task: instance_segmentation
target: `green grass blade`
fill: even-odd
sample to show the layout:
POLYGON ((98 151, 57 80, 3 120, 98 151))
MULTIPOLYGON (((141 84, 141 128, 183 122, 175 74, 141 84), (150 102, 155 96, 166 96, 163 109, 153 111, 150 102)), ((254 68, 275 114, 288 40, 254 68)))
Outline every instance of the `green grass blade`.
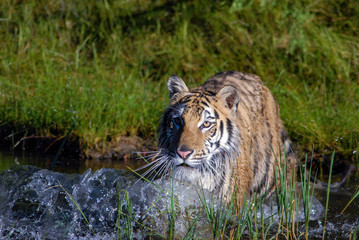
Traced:
POLYGON ((325 230, 327 218, 329 202, 330 191, 331 183, 332 172, 334 160, 335 154, 335 150, 332 155, 330 167, 329 177, 328 182, 327 194, 326 198, 325 215, 323 230, 323 232, 322 239, 324 240, 325 238, 325 230))

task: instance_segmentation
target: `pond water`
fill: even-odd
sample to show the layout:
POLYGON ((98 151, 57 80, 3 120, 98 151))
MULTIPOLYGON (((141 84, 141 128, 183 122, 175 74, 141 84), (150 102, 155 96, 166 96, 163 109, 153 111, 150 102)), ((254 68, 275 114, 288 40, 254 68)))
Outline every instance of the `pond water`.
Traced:
POLYGON ((82 173, 89 169, 95 171, 103 168, 126 169, 124 170, 136 169, 145 164, 145 161, 140 157, 137 159, 129 158, 117 160, 107 159, 90 159, 82 160, 70 158, 65 158, 61 157, 56 161, 54 163, 54 157, 46 155, 38 155, 31 153, 21 152, 4 151, 0 151, 0 171, 10 168, 11 166, 22 165, 29 165, 36 166, 42 168, 51 170, 56 172, 67 173, 82 173))
MULTIPOLYGON (((120 230, 116 226, 116 222, 120 222, 121 229, 138 229, 131 234, 138 239, 144 239, 155 232, 163 232, 168 224, 169 215, 167 209, 171 202, 169 191, 159 191, 158 186, 162 189, 174 189, 176 200, 181 203, 181 208, 176 210, 176 226, 175 230, 179 236, 184 237, 188 228, 187 219, 189 215, 198 216, 194 237, 204 239, 213 238, 204 212, 197 212, 202 204, 198 198, 197 190, 176 182, 156 180, 156 186, 140 180, 128 169, 135 169, 144 164, 141 159, 105 160, 89 160, 79 161, 75 159, 66 159, 62 158, 53 164, 53 158, 12 152, 0 152, 0 239, 118 239, 120 230), (117 219, 117 211, 120 199, 124 210, 128 211, 129 203, 125 201, 131 198, 133 220, 128 227, 126 219, 117 219), (139 222, 146 226, 146 230, 136 226, 139 222), (124 191, 128 191, 128 199, 124 191)), ((341 215, 341 212, 346 206, 358 190, 359 182, 359 175, 356 171, 340 188, 331 190, 329 199, 328 216, 325 228, 327 239, 353 239, 358 236, 359 216, 359 197, 354 200, 341 215)), ((326 188, 318 187, 314 192, 309 230, 309 239, 321 239, 324 225, 324 207, 326 203, 326 188)), ((341 180, 350 161, 340 161, 336 159, 337 163, 333 172, 333 181, 337 182, 341 180)), ((323 158, 318 173, 318 178, 326 182, 327 176, 328 159, 323 158)), ((273 206, 264 204, 263 211, 258 214, 270 215, 273 210, 273 206)), ((303 225, 302 209, 298 208, 299 222, 303 225)), ((210 199, 208 193, 203 192, 206 199, 210 199)), ((213 205, 221 205, 217 201, 213 205)))

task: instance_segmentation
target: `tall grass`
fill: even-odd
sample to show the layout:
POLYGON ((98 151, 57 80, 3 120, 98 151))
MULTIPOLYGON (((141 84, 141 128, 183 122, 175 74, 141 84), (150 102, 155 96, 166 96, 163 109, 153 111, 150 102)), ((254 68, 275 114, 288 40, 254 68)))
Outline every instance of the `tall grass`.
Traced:
MULTIPOLYGON (((314 188, 315 187, 311 186, 310 177, 312 170, 312 161, 309 162, 310 166, 309 169, 309 173, 307 173, 307 165, 308 163, 307 158, 307 154, 305 158, 304 166, 299 168, 300 172, 300 176, 302 192, 303 203, 303 207, 305 218, 305 236, 309 236, 309 225, 310 217, 311 205, 314 192, 314 188)), ((331 173, 332 169, 330 169, 331 173)), ((328 206, 326 206, 327 210, 328 206)))
POLYGON ((223 239, 228 222, 229 222, 234 214, 235 208, 234 209, 235 203, 235 198, 233 193, 231 199, 230 197, 230 202, 228 205, 220 200, 219 207, 218 205, 215 209, 215 204, 213 198, 213 197, 210 199, 206 199, 205 195, 203 191, 201 191, 199 195, 202 204, 208 221, 209 221, 213 239, 223 239))
MULTIPOLYGON (((236 208, 235 200, 236 198, 235 193, 230 197, 229 202, 224 203, 215 196, 207 196, 203 190, 198 190, 198 195, 202 204, 194 210, 197 214, 194 216, 185 218, 188 222, 188 232, 184 234, 184 239, 196 239, 204 236, 196 235, 197 226, 201 228, 199 232, 203 234, 203 219, 199 220, 200 216, 205 217, 208 223, 204 226, 208 226, 207 233, 211 233, 213 239, 286 239, 309 239, 310 235, 311 214, 313 214, 312 204, 314 189, 313 184, 308 176, 312 175, 312 169, 305 164, 299 166, 299 176, 301 180, 301 188, 298 189, 295 180, 295 175, 288 179, 287 174, 286 166, 276 172, 277 178, 275 191, 269 201, 265 196, 254 195, 245 201, 240 209, 236 208), (201 226, 196 225, 200 222, 201 226), (303 219, 299 216, 304 216, 303 219), (300 211, 304 212, 302 215, 300 211)), ((152 184, 157 188, 164 193, 167 200, 168 206, 164 213, 168 215, 167 226, 167 236, 160 236, 166 239, 171 239, 181 237, 176 231, 176 224, 184 224, 181 203, 176 200, 176 194, 182 194, 179 192, 174 193, 173 184, 173 178, 171 178, 171 188, 166 191, 162 189, 162 191, 158 185, 152 184)), ((328 204, 325 205, 325 222, 328 209, 328 204)), ((325 227, 322 234, 326 234, 325 227)), ((146 177, 144 181, 149 181, 146 177)), ((331 191, 329 186, 328 193, 331 191)), ((157 201, 152 204, 156 205, 157 201)))
POLYGON ((124 190, 120 190, 118 193, 118 215, 116 223, 116 231, 117 229, 116 238, 119 239, 126 239, 131 240, 135 237, 133 236, 135 221, 133 211, 132 200, 130 199, 128 191, 124 190))
MULTIPOLYGON (((286 180, 285 171, 278 172, 279 179, 285 182, 277 182, 276 191, 273 196, 277 206, 272 206, 273 202, 268 201, 264 196, 253 195, 248 201, 244 201, 243 205, 241 209, 236 209, 235 203, 235 195, 233 195, 229 202, 225 204, 220 201, 216 201, 206 198, 204 191, 198 191, 199 197, 202 204, 198 209, 186 209, 197 213, 195 216, 185 218, 188 222, 187 234, 182 232, 183 236, 176 233, 176 224, 184 224, 184 219, 177 219, 185 216, 178 214, 182 211, 180 203, 175 195, 180 193, 174 191, 174 180, 169 180, 171 185, 170 189, 162 189, 164 196, 159 198, 168 198, 168 205, 164 212, 158 212, 159 219, 149 219, 157 217, 153 215, 146 216, 145 213, 140 218, 135 216, 135 209, 139 209, 132 202, 131 193, 119 186, 118 197, 118 215, 116 225, 116 239, 133 239, 139 237, 143 238, 148 233, 156 239, 202 239, 196 230, 198 224, 203 224, 203 220, 198 221, 201 216, 207 219, 208 232, 212 233, 212 239, 310 239, 311 233, 309 230, 309 213, 313 211, 311 203, 313 194, 310 179, 306 176, 311 174, 311 167, 307 173, 304 166, 299 166, 300 170, 300 179, 302 179, 302 196, 296 193, 296 187, 293 183, 292 178, 288 183, 286 180), (298 219, 299 205, 303 205, 303 210, 305 213, 305 217, 304 221, 298 219), (151 223, 153 220, 157 222, 161 229, 154 229, 151 223), (167 223, 166 229, 167 233, 164 235, 156 231, 163 231, 163 223, 167 223), (270 207, 270 214, 264 206, 270 207), (151 225, 151 227, 142 222, 143 220, 151 225), (167 213, 168 219, 164 217, 167 213)), ((52 187, 61 187, 77 207, 92 233, 96 235, 90 222, 83 213, 81 209, 74 199, 60 184, 52 187)), ((327 235, 325 228, 325 223, 328 210, 328 203, 325 208, 323 235, 323 240, 327 235)), ((351 239, 356 239, 358 229, 354 228, 349 235, 351 239)), ((147 202, 148 206, 156 208, 157 201, 153 202, 147 202)), ((328 185, 328 196, 330 191, 330 179, 328 185)), ((201 233, 204 233, 203 226, 198 226, 202 228, 201 233)), ((334 155, 333 153, 331 164, 333 163, 334 155)), ((333 237, 332 231, 329 235, 333 237)), ((332 167, 329 171, 331 175, 332 167)), ((315 238, 319 238, 316 234, 315 238)))
POLYGON ((323 240, 325 237, 325 229, 327 220, 328 210, 330 194, 331 182, 333 166, 334 160, 335 152, 333 152, 331 160, 329 175, 327 190, 326 202, 325 209, 325 215, 323 231, 323 240))
POLYGON ((155 137, 160 115, 168 101, 166 82, 170 74, 179 74, 192 86, 198 85, 218 71, 237 70, 258 74, 272 90, 280 105, 282 118, 291 136, 302 148, 311 149, 314 144, 318 151, 335 148, 341 151, 358 149, 359 126, 357 120, 359 116, 358 50, 359 6, 355 0, 343 1, 249 1, 241 0, 208 2, 200 0, 174 2, 162 0, 154 3, 142 0, 130 1, 54 1, 32 0, 22 1, 9 0, 0 2, 0 104, 1 126, 10 124, 20 128, 35 127, 40 136, 67 132, 75 119, 76 127, 71 134, 80 137, 83 148, 96 147, 100 149, 110 142, 114 142, 124 135, 137 135, 147 138, 155 137))

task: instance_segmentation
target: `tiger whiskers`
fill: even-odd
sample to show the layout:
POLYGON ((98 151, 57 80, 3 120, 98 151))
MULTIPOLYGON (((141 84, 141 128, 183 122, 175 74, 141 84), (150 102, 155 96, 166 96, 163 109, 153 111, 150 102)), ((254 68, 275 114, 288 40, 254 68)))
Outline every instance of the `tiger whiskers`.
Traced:
POLYGON ((185 179, 189 180, 191 182, 197 182, 197 184, 208 185, 215 188, 220 187, 225 182, 228 177, 228 173, 235 160, 232 156, 237 156, 241 149, 230 146, 231 147, 221 148, 220 151, 207 158, 196 158, 191 160, 189 167, 185 167, 175 166, 175 162, 172 160, 172 156, 165 150, 161 149, 142 158, 148 163, 135 171, 146 169, 146 170, 140 177, 144 179, 152 181, 158 177, 162 177, 169 176, 170 172, 174 171, 174 178, 181 181, 185 179))
POLYGON ((148 163, 135 170, 137 172, 144 169, 148 169, 142 174, 140 174, 141 179, 147 179, 151 181, 153 181, 157 176, 161 176, 164 172, 165 174, 171 166, 172 165, 168 155, 164 154, 160 151, 155 151, 148 155, 142 158, 148 163))
POLYGON ((168 157, 166 156, 162 157, 164 158, 161 162, 156 165, 159 169, 158 171, 155 171, 155 173, 153 177, 151 178, 154 179, 158 176, 163 176, 163 174, 168 172, 168 169, 173 165, 169 162, 171 161, 168 161, 168 157))

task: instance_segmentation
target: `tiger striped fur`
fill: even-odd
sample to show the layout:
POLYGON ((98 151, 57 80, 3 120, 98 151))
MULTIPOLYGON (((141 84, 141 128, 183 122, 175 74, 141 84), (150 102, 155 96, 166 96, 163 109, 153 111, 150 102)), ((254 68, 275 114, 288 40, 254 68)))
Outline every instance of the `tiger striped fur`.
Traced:
POLYGON ((191 90, 187 86, 179 76, 171 76, 168 83, 171 101, 170 105, 164 112, 159 129, 159 153, 154 165, 161 172, 169 172, 172 168, 174 177, 189 182, 199 184, 210 191, 216 192, 226 199, 230 196, 231 191, 235 190, 239 206, 249 193, 267 194, 275 189, 275 171, 282 171, 286 163, 287 176, 290 177, 290 170, 294 168, 296 163, 295 156, 291 149, 291 143, 281 121, 277 102, 267 87, 263 84, 258 76, 231 71, 220 73, 207 80, 204 84, 191 90))

